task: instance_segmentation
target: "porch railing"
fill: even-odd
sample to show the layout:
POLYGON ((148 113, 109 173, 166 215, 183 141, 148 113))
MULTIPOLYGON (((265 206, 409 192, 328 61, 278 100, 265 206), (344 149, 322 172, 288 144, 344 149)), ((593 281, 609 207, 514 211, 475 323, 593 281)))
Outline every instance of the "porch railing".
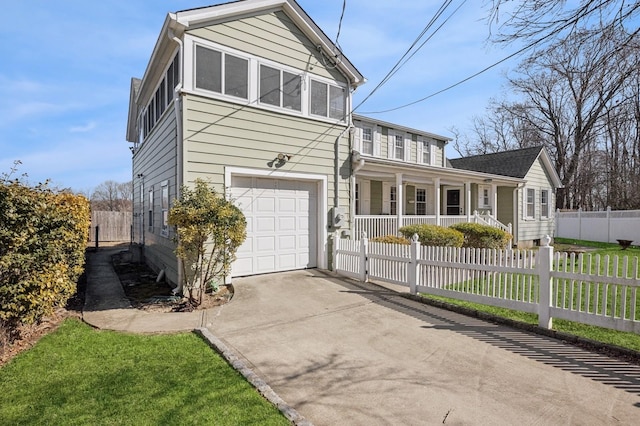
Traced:
MULTIPOLYGON (((358 239, 362 237, 365 232, 368 238, 373 238, 386 235, 398 235, 399 224, 399 220, 397 216, 383 215, 359 215, 354 218, 353 238, 358 239)), ((438 225, 447 227, 457 223, 463 223, 468 221, 466 215, 443 215, 438 218, 434 215, 419 216, 401 216, 401 226, 420 224, 425 224, 438 225)), ((510 233, 512 228, 511 224, 506 225, 501 223, 492 216, 487 214, 481 214, 476 212, 468 218, 470 223, 479 223, 491 226, 496 227, 510 233)))

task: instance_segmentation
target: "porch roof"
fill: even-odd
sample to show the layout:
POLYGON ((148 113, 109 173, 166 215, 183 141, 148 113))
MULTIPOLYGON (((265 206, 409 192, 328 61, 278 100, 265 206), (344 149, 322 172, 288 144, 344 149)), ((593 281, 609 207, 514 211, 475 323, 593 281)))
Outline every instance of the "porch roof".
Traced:
POLYGON ((354 151, 353 161, 358 164, 354 173, 357 176, 385 179, 395 179, 396 173, 403 173, 403 180, 419 183, 433 183, 435 178, 440 178, 442 184, 461 184, 467 182, 482 184, 495 184, 501 186, 509 186, 514 187, 526 181, 522 178, 512 177, 495 174, 459 169, 432 166, 428 165, 409 163, 374 157, 363 156, 354 151))

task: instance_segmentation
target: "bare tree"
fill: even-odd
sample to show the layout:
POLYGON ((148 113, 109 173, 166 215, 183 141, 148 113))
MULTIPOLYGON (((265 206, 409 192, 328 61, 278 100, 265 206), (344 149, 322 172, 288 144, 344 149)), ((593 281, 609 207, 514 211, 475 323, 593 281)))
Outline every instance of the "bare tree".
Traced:
POLYGON ((93 210, 114 211, 132 211, 133 191, 132 182, 119 183, 111 180, 108 180, 98 185, 93 191, 90 198, 92 207, 93 210))
POLYGON ((633 29, 629 37, 618 40, 621 47, 632 41, 639 29, 633 19, 640 15, 640 1, 614 0, 582 0, 578 2, 569 2, 565 0, 492 0, 490 4, 489 19, 492 29, 493 40, 499 43, 507 43, 518 40, 535 45, 553 41, 559 39, 566 39, 580 31, 583 37, 599 38, 599 31, 620 32, 626 33, 629 27, 633 29), (497 32, 493 32, 494 23, 497 28, 497 32))

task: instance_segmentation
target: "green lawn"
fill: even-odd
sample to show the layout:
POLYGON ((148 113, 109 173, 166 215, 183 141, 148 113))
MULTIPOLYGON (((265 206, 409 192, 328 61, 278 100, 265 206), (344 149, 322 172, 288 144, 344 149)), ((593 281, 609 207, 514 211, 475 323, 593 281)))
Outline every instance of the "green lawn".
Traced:
MULTIPOLYGON (((605 285, 585 282, 571 287, 571 280, 559 280, 555 296, 561 305, 577 309, 580 304, 583 308, 588 305, 590 313, 596 308, 600 313, 606 300, 608 314, 615 308, 616 316, 623 316, 620 307, 624 298, 627 302, 627 309, 624 316, 629 319, 631 312, 631 298, 633 289, 629 287, 605 285)), ((599 265, 594 264, 583 267, 581 271, 594 275, 623 275, 633 276, 636 270, 634 257, 640 257, 640 248, 633 246, 623 251, 618 244, 594 243, 588 241, 556 239, 556 246, 560 251, 570 245, 578 245, 596 248, 584 256, 600 255, 601 261, 599 265), (621 256, 621 260, 616 266, 611 259, 607 265, 603 257, 621 256), (628 257, 625 269, 624 257, 628 257)), ((488 278, 480 278, 451 285, 449 289, 487 295, 506 295, 515 300, 529 300, 531 295, 537 297, 537 283, 529 281, 527 276, 515 274, 486 274, 488 278)), ((640 351, 640 338, 638 334, 621 332, 554 318, 553 329, 601 342, 640 351)), ((448 298, 422 294, 425 298, 437 300, 521 322, 538 325, 538 315, 448 298)), ((636 302, 635 320, 640 319, 640 296, 636 302)), ((573 265, 567 265, 567 270, 571 272, 573 265)), ((578 273, 577 260, 574 269, 578 273)))
POLYGON ((20 355, 0 369, 1 396, 0 401, 0 418, 3 424, 87 425, 198 424, 233 425, 248 424, 273 425, 288 425, 286 418, 264 398, 201 339, 194 334, 188 334, 143 336, 95 330, 75 319, 65 321, 57 331, 42 338, 34 348, 20 355))

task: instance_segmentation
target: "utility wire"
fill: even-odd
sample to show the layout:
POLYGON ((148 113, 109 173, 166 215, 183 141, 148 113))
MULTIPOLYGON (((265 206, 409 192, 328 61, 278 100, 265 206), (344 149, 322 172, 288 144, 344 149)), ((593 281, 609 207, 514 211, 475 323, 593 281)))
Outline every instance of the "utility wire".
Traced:
MULTIPOLYGON (((377 114, 395 111, 401 109, 411 106, 429 99, 442 93, 452 89, 482 74, 491 69, 516 56, 517 56, 556 35, 567 28, 576 24, 578 17, 579 16, 575 15, 570 19, 566 20, 565 24, 556 28, 544 36, 532 42, 524 47, 500 60, 469 76, 451 85, 429 95, 415 101, 396 107, 384 110, 365 112, 361 112, 361 114, 377 114)), ((362 105, 370 96, 369 94, 353 111, 362 105)))
POLYGON ((339 43, 339 39, 341 31, 342 24, 345 13, 346 7, 346 0, 343 0, 343 4, 341 14, 339 21, 335 44, 342 52, 342 48, 339 43))
MULTIPOLYGON (((414 41, 401 57, 382 80, 357 106, 352 109, 353 112, 358 109, 364 103, 392 77, 407 61, 402 61, 407 57, 422 38, 429 30, 437 20, 451 4, 453 0, 445 0, 436 13, 414 41)), ((416 51, 424 46, 424 42, 416 51)), ((414 52, 411 56, 413 56, 414 52)))

